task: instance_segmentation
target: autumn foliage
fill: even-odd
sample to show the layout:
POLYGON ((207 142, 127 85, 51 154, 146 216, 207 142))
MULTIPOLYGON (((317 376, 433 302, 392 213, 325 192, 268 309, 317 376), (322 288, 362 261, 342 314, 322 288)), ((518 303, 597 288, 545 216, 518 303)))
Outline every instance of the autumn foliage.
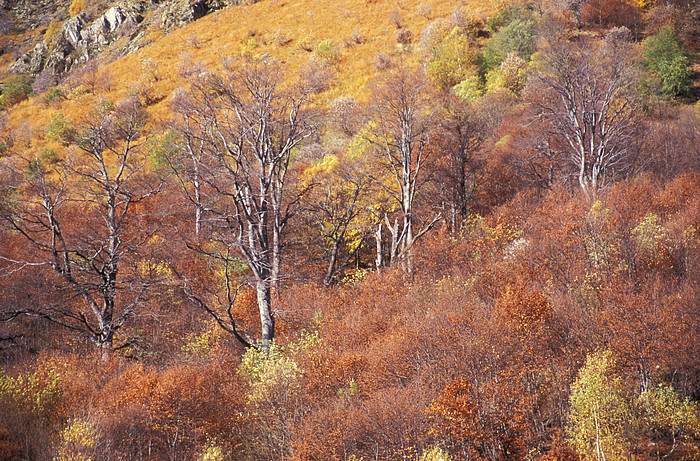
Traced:
MULTIPOLYGON (((23 79, 3 86, 0 119, 0 460, 112 461, 123 460, 338 460, 700 460, 700 114, 697 103, 697 26, 682 17, 698 14, 695 5, 624 0, 470 2, 460 7, 442 2, 349 1, 342 4, 264 1, 231 7, 164 37, 139 52, 142 75, 135 86, 122 80, 136 68, 134 54, 112 62, 115 78, 93 63, 41 95, 31 96, 23 79), (175 58, 164 44, 182 46, 185 28, 192 50, 175 58), (278 30, 258 22, 279 12, 278 30)), ((72 17, 90 6, 76 0, 64 12, 72 17)))

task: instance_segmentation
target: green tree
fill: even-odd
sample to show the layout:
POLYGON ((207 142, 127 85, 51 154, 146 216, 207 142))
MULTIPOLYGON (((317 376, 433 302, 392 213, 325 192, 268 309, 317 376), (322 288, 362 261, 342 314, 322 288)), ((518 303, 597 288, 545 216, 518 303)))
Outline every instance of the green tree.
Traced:
POLYGON ((26 99, 32 92, 32 80, 30 76, 22 75, 11 80, 4 84, 0 96, 0 109, 6 108, 26 99))
POLYGON ((579 371, 576 381, 572 384, 570 400, 571 407, 569 416, 570 426, 568 430, 570 443, 587 459, 604 460, 609 461, 626 458, 630 444, 627 435, 632 417, 632 410, 624 390, 622 380, 615 372, 615 359, 611 351, 599 351, 588 355, 585 365, 579 371))
POLYGON ((689 57, 682 44, 677 38, 674 29, 668 25, 661 28, 658 34, 643 41, 643 65, 654 76, 654 83, 661 95, 666 98, 670 98, 682 95, 689 90, 692 84, 689 57))
POLYGON ((691 437, 700 435, 700 417, 697 404, 688 398, 682 399, 671 386, 666 386, 661 384, 644 391, 639 398, 639 405, 646 415, 646 422, 652 430, 659 435, 670 439, 670 447, 668 452, 664 454, 659 452, 660 443, 654 445, 657 451, 656 455, 666 458, 678 448, 679 443, 691 437))
POLYGON ((470 37, 459 28, 455 26, 435 47, 432 51, 429 60, 428 69, 428 73, 434 80, 442 90, 446 91, 476 73, 475 63, 476 55, 470 42, 470 37))
POLYGON ((528 61, 535 50, 535 40, 537 36, 536 23, 532 20, 525 20, 519 19, 513 21, 498 31, 484 47, 481 59, 481 64, 484 74, 491 70, 498 68, 507 56, 511 53, 515 53, 523 60, 528 61))

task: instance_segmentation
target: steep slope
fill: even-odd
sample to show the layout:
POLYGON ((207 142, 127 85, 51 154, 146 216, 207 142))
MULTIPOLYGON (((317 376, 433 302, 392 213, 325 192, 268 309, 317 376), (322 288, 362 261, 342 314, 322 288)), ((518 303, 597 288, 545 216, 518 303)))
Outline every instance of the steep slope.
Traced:
POLYGON ((14 44, 14 54, 29 46, 31 48, 9 66, 8 71, 15 74, 28 74, 61 81, 71 70, 91 60, 98 59, 105 62, 129 53, 151 42, 150 37, 154 31, 166 33, 233 3, 228 0, 177 0, 154 2, 144 0, 112 2, 105 1, 93 2, 76 0, 68 5, 61 1, 8 5, 4 16, 9 27, 26 36, 23 40, 7 39, 8 46, 14 44))
MULTIPOLYGON (((136 90, 149 99, 150 111, 158 118, 167 118, 167 97, 185 82, 178 71, 184 66, 200 63, 213 68, 220 68, 223 58, 244 54, 273 56, 294 71, 313 58, 329 65, 334 74, 333 85, 326 97, 329 101, 341 95, 363 95, 367 84, 377 75, 377 62, 385 59, 420 61, 420 32, 433 19, 453 15, 455 3, 445 0, 393 2, 389 1, 348 0, 341 5, 327 0, 266 0, 255 4, 232 5, 198 18, 192 2, 167 2, 151 10, 136 2, 127 7, 113 6, 90 23, 83 13, 67 21, 56 34, 68 53, 62 53, 52 64, 51 57, 61 47, 40 42, 37 46, 42 57, 33 60, 61 67, 61 57, 71 61, 57 73, 67 75, 59 97, 46 104, 45 96, 35 96, 15 106, 10 114, 10 130, 19 130, 31 138, 41 137, 48 122, 59 112, 70 121, 81 117, 86 109, 102 97, 115 101, 136 90), (196 20, 180 27, 187 19, 175 6, 185 4, 196 20), (82 67, 85 62, 99 64, 82 67), (113 30, 111 35, 103 32, 113 30)), ((493 10, 489 2, 478 0, 462 7, 463 11, 478 18, 486 18, 493 10)), ((32 144, 38 149, 45 149, 43 141, 37 140, 32 144)), ((16 65, 17 69, 32 72, 41 68, 29 68, 16 65)))

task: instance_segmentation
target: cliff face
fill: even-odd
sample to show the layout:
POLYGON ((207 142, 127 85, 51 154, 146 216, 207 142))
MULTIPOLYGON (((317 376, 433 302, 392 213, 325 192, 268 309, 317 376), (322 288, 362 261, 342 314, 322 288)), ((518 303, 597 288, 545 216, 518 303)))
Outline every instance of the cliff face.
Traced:
MULTIPOLYGON (((236 0, 130 0, 118 3, 105 2, 102 12, 95 14, 94 10, 82 13, 64 21, 60 29, 52 32, 48 27, 30 46, 31 50, 20 57, 8 68, 8 72, 16 74, 26 74, 45 80, 49 85, 59 81, 73 69, 101 56, 108 49, 111 56, 119 56, 130 53, 149 43, 145 37, 151 28, 159 28, 166 32, 200 18, 211 12, 233 4, 236 0)), ((56 21, 68 16, 69 0, 0 0, 0 6, 7 18, 8 12, 15 18, 12 25, 13 30, 26 30, 56 21)))
POLYGON ((125 36, 129 36, 130 42, 139 38, 139 25, 143 22, 145 5, 139 3, 115 5, 91 22, 87 14, 81 13, 76 16, 65 21, 61 29, 51 37, 42 37, 30 52, 19 58, 14 64, 9 67, 9 72, 28 74, 37 76, 43 73, 52 74, 55 78, 59 79, 76 66, 83 64, 96 57, 119 39, 125 36))
POLYGON ((67 9, 72 0, 0 0, 0 11, 6 23, 16 30, 28 30, 33 28, 40 27, 67 9))

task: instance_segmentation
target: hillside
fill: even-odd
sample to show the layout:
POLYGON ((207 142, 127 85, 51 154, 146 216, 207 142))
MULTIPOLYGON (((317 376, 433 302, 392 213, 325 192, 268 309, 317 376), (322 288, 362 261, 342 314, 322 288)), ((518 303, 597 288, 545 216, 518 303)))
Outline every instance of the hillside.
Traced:
POLYGON ((2 0, 0 10, 0 460, 581 460, 700 460, 700 7, 696 2, 609 0, 395 0, 262 0, 256 3, 219 0, 40 1, 2 0))

